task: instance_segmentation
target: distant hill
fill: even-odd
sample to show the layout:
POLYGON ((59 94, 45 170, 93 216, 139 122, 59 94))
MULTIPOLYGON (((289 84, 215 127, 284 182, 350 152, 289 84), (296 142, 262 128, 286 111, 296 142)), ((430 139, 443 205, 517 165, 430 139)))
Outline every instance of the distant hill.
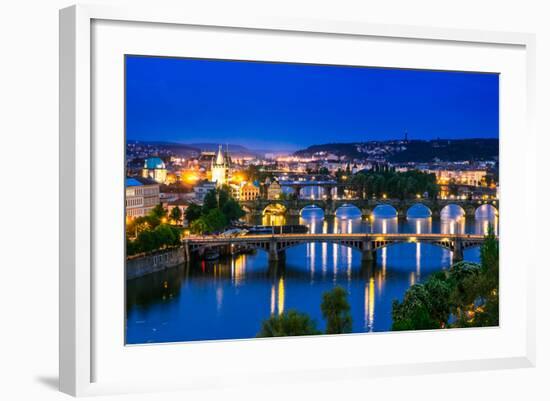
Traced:
POLYGON ((312 145, 305 149, 301 150, 295 152, 294 155, 304 157, 310 157, 314 155, 322 152, 329 153, 333 154, 339 157, 344 157, 349 159, 360 158, 364 158, 366 155, 359 150, 361 146, 366 143, 330 143, 328 144, 312 145))
POLYGON ((308 157, 324 154, 332 154, 346 160, 361 159, 378 159, 382 158, 388 161, 397 163, 408 162, 430 162, 438 159, 442 161, 479 160, 493 160, 498 158, 498 139, 461 139, 421 141, 417 140, 407 141, 379 141, 348 143, 334 143, 315 145, 293 153, 297 156, 308 157))
POLYGON ((178 155, 183 157, 187 157, 193 154, 200 154, 200 149, 196 147, 190 145, 173 142, 157 141, 128 141, 128 143, 134 143, 156 148, 172 152, 173 154, 178 155))
POLYGON ((432 161, 437 158, 442 161, 479 160, 493 160, 498 159, 499 149, 499 143, 498 139, 467 139, 463 140, 444 140, 422 141, 412 141, 407 144, 405 150, 396 153, 389 157, 389 161, 394 162, 407 162, 411 161, 424 162, 432 161))
POLYGON ((240 145, 230 144, 206 143, 193 143, 189 145, 202 151, 217 151, 221 144, 224 151, 227 149, 231 155, 237 156, 256 156, 256 152, 249 149, 245 147, 240 145))

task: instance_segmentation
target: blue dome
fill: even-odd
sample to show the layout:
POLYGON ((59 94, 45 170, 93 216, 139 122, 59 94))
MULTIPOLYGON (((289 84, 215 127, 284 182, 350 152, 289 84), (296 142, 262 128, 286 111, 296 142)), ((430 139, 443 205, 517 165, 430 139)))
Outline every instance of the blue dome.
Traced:
POLYGON ((163 161, 159 158, 157 157, 153 157, 145 160, 144 168, 149 169, 165 169, 165 165, 163 161))

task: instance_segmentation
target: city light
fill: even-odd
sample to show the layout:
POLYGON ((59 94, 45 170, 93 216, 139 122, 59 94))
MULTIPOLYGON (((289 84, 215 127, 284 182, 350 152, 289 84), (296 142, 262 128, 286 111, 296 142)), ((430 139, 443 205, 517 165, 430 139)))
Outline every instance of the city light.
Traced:
MULTIPOLYGON (((246 108, 224 108, 231 116, 243 112, 225 128, 226 121, 215 113, 199 113, 180 131, 181 117, 176 112, 173 137, 163 132, 169 146, 159 141, 126 143, 126 256, 138 260, 127 265, 126 272, 160 269, 180 257, 185 269, 162 272, 167 282, 153 277, 128 286, 128 316, 127 323, 143 336, 139 340, 172 340, 173 331, 193 316, 202 316, 211 323, 192 330, 178 330, 185 336, 242 338, 262 332, 265 320, 274 328, 286 319, 292 324, 294 308, 319 320, 317 330, 325 329, 318 313, 325 291, 340 284, 347 290, 353 322, 351 331, 377 331, 398 328, 397 313, 392 313, 394 297, 405 303, 408 285, 428 285, 428 274, 445 270, 459 261, 476 262, 490 225, 498 237, 498 139, 436 139, 418 129, 411 141, 406 134, 393 138, 381 133, 378 141, 364 139, 370 129, 345 134, 350 128, 346 126, 316 124, 317 116, 310 113, 311 103, 306 101, 305 113, 300 113, 300 103, 291 100, 296 118, 287 119, 275 130, 260 125, 267 120, 252 121, 256 116, 246 108), (150 325, 134 326, 143 316, 140 307, 141 291, 151 299, 153 320, 168 323, 151 338, 150 325), (210 135, 201 133, 201 123, 217 125, 210 135), (180 299, 179 303, 157 302, 170 295, 180 299), (295 120, 303 120, 307 124, 292 126, 295 120), (183 300, 186 308, 173 308, 183 300)), ((331 118, 346 117, 354 107, 331 108, 331 118)), ((275 69, 276 64, 247 64, 247 68, 275 69)), ((481 309, 476 305, 466 305, 471 318, 481 309)), ((225 93, 214 93, 208 101, 214 105, 225 93)), ((191 96, 195 91, 179 90, 174 97, 191 96)), ((234 106, 234 94, 228 91, 227 106, 234 106)), ((206 93, 220 85, 206 85, 200 89, 206 93)), ((298 97, 300 91, 285 90, 281 93, 298 97)), ((272 96, 267 96, 262 109, 267 110, 272 96)), ((184 108, 203 104, 190 100, 184 108)), ((270 87, 260 85, 259 96, 270 87)), ((468 118, 458 110, 459 122, 468 118)), ((189 86, 200 78, 195 72, 189 86)), ((447 281, 447 273, 435 278, 447 281)), ((245 80, 255 79, 254 74, 246 75, 245 80)), ((389 111, 400 113, 394 104, 389 111)), ((276 79, 277 87, 285 82, 276 79)), ((241 64, 232 62, 234 70, 241 64)))
POLYGON ((199 178, 198 174, 192 171, 187 171, 183 173, 182 178, 184 182, 192 184, 199 180, 199 178))

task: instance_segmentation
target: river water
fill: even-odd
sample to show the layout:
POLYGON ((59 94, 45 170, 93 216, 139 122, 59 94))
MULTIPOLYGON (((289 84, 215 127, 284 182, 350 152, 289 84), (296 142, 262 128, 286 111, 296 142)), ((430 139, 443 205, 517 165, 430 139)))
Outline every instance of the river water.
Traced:
MULTIPOLYGON (((390 330, 392 301, 396 299, 401 300, 406 290, 412 285, 423 281, 432 273, 450 267, 452 256, 449 251, 428 244, 410 243, 391 246, 378 251, 375 263, 362 262, 360 252, 339 245, 323 243, 310 243, 287 249, 285 269, 270 270, 266 253, 262 251, 208 262, 196 260, 189 264, 127 282, 127 316, 126 339, 128 344, 250 338, 256 336, 263 320, 290 309, 307 313, 316 321, 319 329, 324 330, 325 325, 320 309, 322 293, 338 285, 348 290, 353 322, 353 332, 377 332, 390 330)), ((340 208, 334 217, 324 218, 322 210, 310 206, 303 210, 301 217, 266 216, 255 224, 306 224, 313 233, 468 233, 485 234, 491 224, 498 232, 498 216, 496 210, 488 205, 480 207, 475 217, 464 217, 463 212, 458 206, 451 205, 443 210, 439 218, 431 218, 426 208, 420 206, 411 208, 406 218, 396 218, 394 209, 385 205, 374 210, 374 219, 363 220, 358 209, 350 205, 340 208)), ((479 248, 464 251, 464 260, 479 261, 479 248)))

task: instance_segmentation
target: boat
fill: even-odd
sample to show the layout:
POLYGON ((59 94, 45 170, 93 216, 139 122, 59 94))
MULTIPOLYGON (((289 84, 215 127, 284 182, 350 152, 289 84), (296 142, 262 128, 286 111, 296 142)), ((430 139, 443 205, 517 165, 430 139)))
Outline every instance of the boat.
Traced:
POLYGON ((206 249, 204 253, 204 259, 208 261, 211 261, 219 259, 220 255, 220 253, 215 249, 206 249))
POLYGON ((273 227, 271 226, 267 226, 258 225, 248 228, 248 233, 253 235, 264 234, 272 234, 273 232, 273 227))
POLYGON ((306 225, 294 225, 272 226, 265 226, 259 225, 257 226, 253 226, 248 229, 248 234, 254 235, 263 234, 302 234, 307 233, 309 229, 306 225))

